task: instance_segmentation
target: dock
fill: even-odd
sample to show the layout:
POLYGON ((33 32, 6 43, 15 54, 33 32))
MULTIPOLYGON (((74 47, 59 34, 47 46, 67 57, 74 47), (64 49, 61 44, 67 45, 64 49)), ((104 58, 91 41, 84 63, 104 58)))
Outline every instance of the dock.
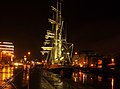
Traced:
POLYGON ((66 78, 62 78, 59 74, 56 74, 52 72, 50 72, 44 69, 37 67, 38 68, 31 69, 29 83, 29 89, 77 89, 73 87, 71 83, 66 80, 68 79, 64 80, 62 80, 66 78))

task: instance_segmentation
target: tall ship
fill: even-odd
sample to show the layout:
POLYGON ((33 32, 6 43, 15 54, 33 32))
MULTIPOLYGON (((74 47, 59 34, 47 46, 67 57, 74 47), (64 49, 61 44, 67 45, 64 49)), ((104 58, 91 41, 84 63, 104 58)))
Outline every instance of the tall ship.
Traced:
POLYGON ((73 49, 73 45, 72 43, 68 43, 67 40, 64 27, 64 22, 62 18, 62 14, 61 12, 63 0, 56 0, 56 6, 51 6, 52 16, 51 18, 48 18, 48 21, 51 25, 51 29, 49 30, 47 30, 47 34, 45 35, 45 39, 44 46, 40 48, 44 49, 41 51, 44 57, 43 62, 44 60, 44 68, 55 73, 58 73, 63 75, 68 76, 72 73, 73 70, 72 65, 72 57, 73 49))

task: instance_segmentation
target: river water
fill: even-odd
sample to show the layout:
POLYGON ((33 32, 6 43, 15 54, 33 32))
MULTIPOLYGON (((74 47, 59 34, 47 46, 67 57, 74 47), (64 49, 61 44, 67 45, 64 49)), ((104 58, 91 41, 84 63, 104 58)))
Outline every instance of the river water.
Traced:
MULTIPOLYGON (((14 68, 12 67, 2 67, 4 68, 0 68, 0 87, 4 85, 5 84, 5 80, 11 78, 9 77, 13 76, 13 72, 14 68)), ((11 85, 9 85, 4 89, 10 89, 11 87, 11 85)))
POLYGON ((79 85, 78 89, 80 86, 80 89, 120 89, 120 76, 118 75, 114 75, 102 74, 98 75, 100 74, 96 74, 84 73, 80 71, 76 72, 74 72, 73 75, 73 79, 75 83, 75 85, 76 83, 78 87, 79 85))
MULTIPOLYGON (((100 74, 102 75, 96 74, 84 73, 81 71, 75 71, 77 72, 73 72, 72 78, 67 80, 67 82, 68 80, 70 85, 71 83, 73 87, 74 86, 75 89, 120 89, 120 76, 118 75, 110 75, 100 74)), ((19 68, 11 67, 3 67, 5 68, 1 68, 0 71, 0 89, 1 89, 1 85, 2 87, 5 83, 5 80, 10 78, 12 76, 18 73, 20 70, 19 68)), ((25 83, 26 85, 29 79, 29 77, 28 73, 24 72, 22 72, 18 77, 14 78, 13 82, 17 89, 22 89, 22 88, 24 85, 25 83)), ((38 81, 40 81, 38 75, 37 71, 33 73, 38 76, 35 77, 36 76, 32 76, 31 84, 33 84, 35 84, 31 86, 31 85, 27 84, 30 86, 29 87, 27 86, 23 88, 26 89, 34 89, 34 85, 36 86, 40 84, 39 83, 38 81), (29 88, 32 87, 33 87, 33 88, 29 88)), ((10 84, 9 84, 3 89, 16 89, 10 84)), ((64 87, 61 89, 66 89, 68 88, 64 88, 64 87)))
POLYGON ((23 66, 21 67, 16 66, 16 67, 5 66, 2 68, 0 68, 0 89, 20 89, 25 85, 23 84, 27 84, 27 82, 29 79, 28 73, 29 75, 28 70, 24 71, 23 72, 24 67, 23 66), (11 77, 12 81, 8 82, 11 77))

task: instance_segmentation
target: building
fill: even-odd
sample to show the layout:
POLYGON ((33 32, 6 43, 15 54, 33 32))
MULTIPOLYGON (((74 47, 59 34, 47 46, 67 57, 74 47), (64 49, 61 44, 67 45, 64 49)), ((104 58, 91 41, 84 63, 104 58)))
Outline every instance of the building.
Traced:
POLYGON ((14 46, 12 42, 0 42, 0 63, 8 64, 9 63, 13 61, 14 55, 14 46))
POLYGON ((73 66, 78 66, 79 64, 79 55, 76 51, 73 56, 72 63, 73 66))
POLYGON ((93 51, 82 51, 80 54, 80 58, 79 63, 80 67, 92 67, 96 68, 101 67, 102 63, 101 65, 102 61, 101 63, 101 57, 97 52, 93 51))

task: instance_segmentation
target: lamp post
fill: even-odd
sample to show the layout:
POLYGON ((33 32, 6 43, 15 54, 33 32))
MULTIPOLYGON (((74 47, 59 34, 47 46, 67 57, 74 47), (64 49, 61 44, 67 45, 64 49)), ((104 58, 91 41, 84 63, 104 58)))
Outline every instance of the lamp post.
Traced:
POLYGON ((27 58, 25 54, 24 56, 24 70, 26 70, 27 66, 27 58))
POLYGON ((28 61, 30 61, 30 56, 31 52, 28 52, 28 61))
POLYGON ((26 56, 27 55, 24 55, 24 59, 25 63, 27 59, 26 56))
POLYGON ((28 55, 32 54, 30 53, 32 52, 28 52, 28 55))

